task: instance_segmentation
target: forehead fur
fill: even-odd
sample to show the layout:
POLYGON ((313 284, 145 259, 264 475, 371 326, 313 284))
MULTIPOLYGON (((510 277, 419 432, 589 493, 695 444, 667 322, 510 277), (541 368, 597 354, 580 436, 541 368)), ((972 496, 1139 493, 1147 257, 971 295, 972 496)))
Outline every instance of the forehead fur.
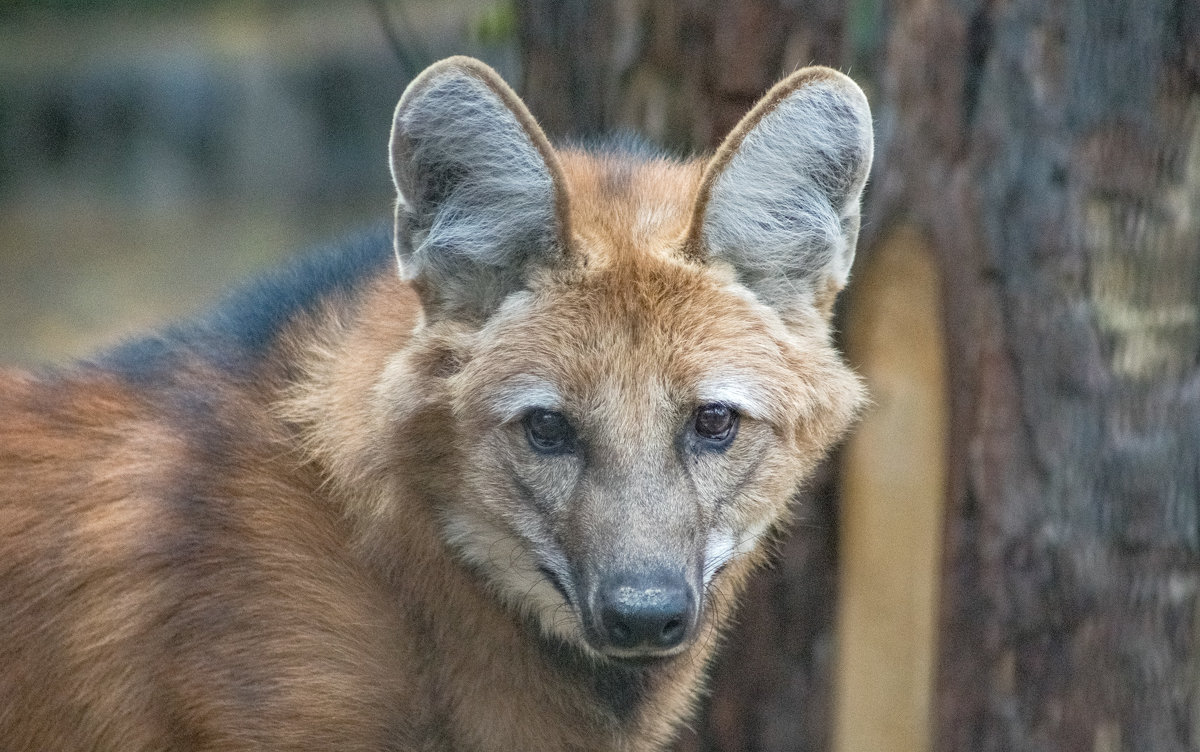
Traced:
POLYGON ((682 162, 663 158, 646 160, 638 156, 618 152, 597 154, 573 150, 558 153, 570 201, 573 253, 581 255, 589 265, 635 262, 640 256, 674 254, 681 248, 699 188, 703 164, 697 161, 682 162))
MULTIPOLYGON (((698 165, 658 160, 641 163, 618 156, 565 152, 561 163, 571 194, 574 263, 540 273, 527 291, 513 295, 479 333, 470 368, 463 374, 468 394, 482 394, 511 383, 510 393, 521 394, 530 375, 557 389, 565 400, 586 403, 617 393, 628 397, 652 391, 680 404, 711 399, 730 401, 784 429, 814 416, 829 400, 857 394, 857 381, 841 364, 830 344, 825 319, 815 313, 802 332, 784 325, 777 314, 736 281, 733 270, 723 263, 703 264, 683 254, 682 247, 700 175, 698 165)), ((858 399, 848 400, 850 414, 858 399)))

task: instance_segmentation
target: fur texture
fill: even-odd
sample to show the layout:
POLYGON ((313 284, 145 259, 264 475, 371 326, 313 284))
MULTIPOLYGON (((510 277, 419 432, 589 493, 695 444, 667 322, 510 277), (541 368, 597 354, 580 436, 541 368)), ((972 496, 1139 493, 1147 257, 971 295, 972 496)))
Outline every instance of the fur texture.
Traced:
POLYGON ((552 150, 522 103, 490 69, 469 58, 451 58, 430 68, 409 86, 396 109, 391 141, 391 169, 398 193, 396 220, 397 253, 403 270, 427 294, 423 301, 432 314, 484 317, 507 295, 522 286, 521 272, 533 262, 545 263, 562 250, 567 212, 552 150))
POLYGON ((741 280, 764 300, 784 311, 814 305, 825 308, 848 280, 860 223, 860 199, 872 161, 873 139, 869 107, 857 85, 844 75, 826 68, 808 68, 778 84, 729 136, 709 168, 694 224, 695 243, 710 255, 726 260, 737 269, 741 280))
POLYGON ((248 288, 212 314, 70 369, 42 374, 0 373, 0 745, 15 752, 39 750, 653 750, 665 747, 690 715, 720 633, 799 483, 850 423, 862 399, 861 386, 831 346, 827 307, 818 298, 844 283, 866 162, 862 95, 831 71, 806 68, 779 84, 710 162, 677 162, 640 153, 552 149, 513 93, 482 63, 458 58, 438 64, 413 82, 397 109, 390 157, 400 199, 394 238, 382 232, 248 288), (616 608, 674 608, 656 643, 623 640, 611 618, 616 608), (735 418, 732 431, 714 439, 701 417, 706 408, 735 418), (564 441, 547 443, 531 421, 552 412, 564 441), (662 599, 668 584, 687 598, 662 599))

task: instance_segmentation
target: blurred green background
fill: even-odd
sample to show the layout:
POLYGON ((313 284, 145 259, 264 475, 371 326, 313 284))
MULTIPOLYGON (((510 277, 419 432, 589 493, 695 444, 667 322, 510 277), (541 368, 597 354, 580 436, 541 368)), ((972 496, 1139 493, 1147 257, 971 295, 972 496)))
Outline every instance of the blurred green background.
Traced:
POLYGON ((118 339, 196 310, 234 283, 285 257, 389 215, 392 192, 385 159, 391 112, 412 71, 450 53, 476 54, 511 77, 517 64, 508 5, 480 0, 423 0, 386 6, 369 2, 291 2, 8 0, 0 9, 0 362, 25 365, 80 357, 118 339))

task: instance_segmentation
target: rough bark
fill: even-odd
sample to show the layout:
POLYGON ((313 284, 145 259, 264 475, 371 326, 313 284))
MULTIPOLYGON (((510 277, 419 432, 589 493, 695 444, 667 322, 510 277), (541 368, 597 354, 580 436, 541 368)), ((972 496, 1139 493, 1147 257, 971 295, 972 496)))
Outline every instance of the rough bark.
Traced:
POLYGON ((665 146, 684 152, 715 146, 769 86, 784 73, 811 62, 838 66, 842 53, 843 7, 837 0, 745 0, 735 3, 718 3, 711 0, 521 0, 517 3, 518 29, 524 72, 522 94, 549 134, 559 137, 587 137, 623 129, 638 132, 665 146))
POLYGON ((939 750, 1195 750, 1200 748, 1197 590, 1200 583, 1200 324, 1196 314, 1200 292, 1200 41, 1196 5, 1158 0, 959 2, 936 0, 891 4, 878 110, 882 136, 869 227, 884 228, 898 215, 916 219, 941 257, 945 281, 952 389, 951 472, 936 719, 939 750))

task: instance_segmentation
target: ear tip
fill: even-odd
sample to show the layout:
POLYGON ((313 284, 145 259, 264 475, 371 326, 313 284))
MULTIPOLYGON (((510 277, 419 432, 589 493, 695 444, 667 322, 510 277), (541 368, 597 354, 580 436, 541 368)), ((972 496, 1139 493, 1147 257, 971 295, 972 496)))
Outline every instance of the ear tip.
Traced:
POLYGON ((419 78, 428 74, 434 76, 452 72, 462 72, 482 78, 502 80, 501 76, 490 66, 477 58, 464 55, 456 55, 445 58, 430 65, 417 77, 419 78))
POLYGON ((860 86, 850 76, 835 69, 823 66, 808 66, 794 72, 783 79, 775 86, 780 93, 780 98, 785 98, 797 93, 819 89, 824 89, 833 93, 841 103, 849 107, 858 121, 868 126, 868 132, 872 117, 868 99, 860 86))
POLYGON ((796 90, 808 85, 818 85, 823 84, 831 86, 846 93, 855 98, 866 102, 866 97, 861 88, 850 76, 834 68, 817 65, 805 67, 797 70, 788 75, 781 80, 779 86, 789 90, 796 90))
POLYGON ((508 89, 500 75, 485 63, 475 58, 463 55, 444 58, 428 66, 409 83, 400 98, 393 113, 391 136, 389 140, 389 152, 394 182, 396 182, 396 157, 407 151, 405 117, 408 112, 420 108, 427 94, 439 88, 439 84, 445 84, 457 79, 468 79, 480 83, 503 98, 502 92, 508 89))
POLYGON ((848 129, 845 133, 851 135, 851 142, 862 157, 861 162, 865 171, 869 168, 874 149, 874 123, 868 99, 860 86, 849 76, 832 68, 821 66, 810 66, 792 73, 777 84, 775 102, 791 99, 810 102, 810 106, 826 112, 848 129))
POLYGON ((443 79, 467 76, 493 85, 504 82, 499 74, 484 62, 468 56, 458 55, 439 60, 426 68, 409 83, 401 97, 396 109, 397 114, 404 110, 411 102, 418 98, 436 82, 443 79))

